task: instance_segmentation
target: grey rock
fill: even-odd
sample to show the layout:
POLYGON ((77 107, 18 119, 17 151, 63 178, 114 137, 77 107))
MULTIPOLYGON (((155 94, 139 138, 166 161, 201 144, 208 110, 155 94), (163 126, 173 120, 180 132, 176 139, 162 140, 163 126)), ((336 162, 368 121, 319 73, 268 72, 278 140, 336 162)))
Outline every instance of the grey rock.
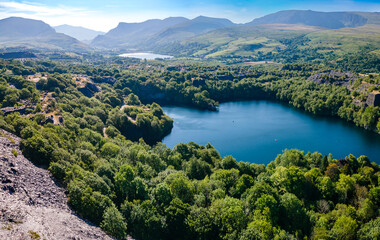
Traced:
POLYGON ((98 227, 79 217, 76 213, 72 211, 68 205, 65 190, 57 185, 51 175, 46 169, 38 168, 22 155, 19 147, 20 139, 17 137, 0 129, 1 134, 0 139, 0 239, 30 239, 28 231, 33 231, 40 235, 42 239, 79 239, 83 240, 94 239, 112 239, 98 227), (17 157, 13 155, 12 149, 16 149, 19 153, 17 157), (13 144, 10 139, 15 142, 13 144))

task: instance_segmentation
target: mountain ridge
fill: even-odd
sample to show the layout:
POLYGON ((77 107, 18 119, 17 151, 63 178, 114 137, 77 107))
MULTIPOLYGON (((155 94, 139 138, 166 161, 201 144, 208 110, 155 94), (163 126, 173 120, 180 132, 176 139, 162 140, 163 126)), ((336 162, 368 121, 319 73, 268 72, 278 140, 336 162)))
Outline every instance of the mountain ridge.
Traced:
POLYGON ((66 35, 70 36, 78 40, 86 43, 90 43, 96 36, 104 34, 106 32, 98 31, 80 26, 74 26, 66 24, 65 24, 53 27, 57 33, 62 33, 66 35))
POLYGON ((351 12, 321 12, 309 10, 284 10, 275 13, 269 14, 259 18, 257 18, 246 24, 249 25, 276 24, 302 24, 310 26, 324 27, 330 29, 338 29, 348 27, 356 27, 365 25, 367 23, 368 19, 358 14, 351 12))
POLYGON ((50 25, 40 20, 17 17, 11 17, 0 20, 0 47, 28 47, 55 50, 85 51, 89 51, 90 47, 76 39, 61 33, 57 33, 50 25))
POLYGON ((112 29, 108 32, 106 34, 97 36, 90 44, 97 47, 113 47, 126 45, 127 46, 133 46, 150 37, 162 30, 172 25, 175 25, 182 22, 188 19, 181 17, 170 17, 162 20, 158 19, 151 19, 143 22, 137 23, 130 23, 120 22, 117 27, 112 29))
MULTIPOLYGON (((115 49, 121 51, 153 51, 167 53, 170 48, 180 50, 184 44, 190 41, 198 51, 207 46, 213 41, 211 32, 220 30, 240 34, 229 37, 227 33, 222 40, 234 38, 237 44, 235 48, 250 49, 258 47, 248 41, 257 41, 251 37, 255 30, 249 26, 259 26, 280 32, 286 29, 317 28, 308 30, 314 31, 348 29, 354 31, 360 27, 372 25, 376 27, 380 25, 380 13, 372 12, 322 12, 307 10, 284 10, 257 18, 245 24, 236 24, 225 18, 217 18, 201 16, 191 19, 180 17, 171 17, 163 19, 150 19, 143 22, 137 22, 131 23, 121 22, 114 28, 102 35, 97 35, 93 30, 89 33, 80 36, 67 32, 67 34, 58 33, 51 27, 42 21, 12 17, 7 19, 0 20, 0 47, 9 46, 30 46, 36 48, 82 51, 87 51, 92 48, 67 35, 71 35, 100 50, 105 49, 115 49), (94 38, 91 42, 83 39, 91 34, 94 38), (202 35, 202 43, 191 41, 197 39, 202 35), (238 29, 246 26, 247 33, 238 29), (19 22, 28 21, 27 27, 19 22), (250 39, 245 38, 248 33, 250 39), (276 24, 280 27, 272 27, 276 24)), ((55 28, 71 27, 80 31, 89 29, 64 25, 55 28)))

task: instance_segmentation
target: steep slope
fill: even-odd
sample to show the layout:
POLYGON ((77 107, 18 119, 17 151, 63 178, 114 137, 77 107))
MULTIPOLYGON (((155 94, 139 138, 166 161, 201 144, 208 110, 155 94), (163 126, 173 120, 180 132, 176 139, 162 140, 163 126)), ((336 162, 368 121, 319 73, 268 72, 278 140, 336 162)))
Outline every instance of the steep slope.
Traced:
POLYGON ((47 24, 42 21, 22 18, 16 17, 10 17, 5 19, 0 20, 0 34, 1 38, 7 37, 10 38, 19 38, 34 37, 48 35, 54 35, 55 31, 47 24))
POLYGON ((317 12, 309 10, 306 11, 302 10, 286 10, 267 15, 263 17, 255 19, 246 25, 278 24, 303 24, 305 25, 322 27, 330 29, 337 29, 347 27, 356 27, 365 25, 367 22, 367 18, 357 14, 349 12, 317 12))
POLYGON ((152 36, 157 33, 171 26, 187 21, 188 19, 181 17, 171 17, 162 20, 156 19, 148 20, 144 22, 140 23, 125 23, 121 22, 118 26, 110 31, 104 35, 97 36, 91 43, 93 46, 109 48, 122 47, 129 47, 139 45, 143 41, 145 41, 152 36))
POLYGON ((354 13, 363 17, 367 19, 368 20, 367 23, 368 24, 380 25, 380 12, 354 12, 354 13))
POLYGON ((201 34, 186 40, 161 46, 154 50, 161 53, 179 56, 210 57, 241 56, 245 57, 248 56, 256 55, 260 52, 265 53, 271 52, 275 53, 285 48, 284 43, 309 33, 322 30, 321 28, 310 26, 300 25, 270 24, 272 25, 248 26, 235 26, 218 29, 201 34))
POLYGON ((79 217, 71 210, 67 204, 67 200, 63 189, 57 186, 47 170, 36 167, 22 155, 19 146, 20 139, 17 137, 2 130, 0 130, 0 205, 0 239, 111 239, 97 227, 90 224, 79 217))
POLYGON ((93 39, 99 35, 101 35, 105 34, 105 32, 97 31, 90 29, 78 26, 73 26, 65 24, 58 26, 54 27, 54 28, 58 33, 62 33, 77 39, 78 40, 86 43, 90 43, 93 39))
POLYGON ((169 28, 161 32, 153 37, 149 42, 151 44, 166 44, 171 42, 180 41, 211 31, 217 29, 234 26, 235 24, 228 19, 220 18, 213 18, 202 16, 198 17, 176 25, 169 28))
POLYGON ((54 29, 47 24, 41 21, 37 20, 28 19, 17 17, 12 17, 0 20, 0 47, 27 47, 43 49, 61 50, 80 51, 86 51, 90 48, 86 45, 73 38, 61 33, 56 33, 54 29))
POLYGON ((245 26, 216 30, 197 37, 192 39, 191 42, 196 42, 201 43, 207 41, 211 44, 207 48, 195 53, 195 55, 199 55, 207 57, 215 57, 231 55, 238 56, 250 56, 253 54, 257 56, 258 52, 265 53, 271 52, 275 53, 286 48, 284 42, 321 29, 314 27, 308 27, 297 25, 274 25, 256 26, 245 26))

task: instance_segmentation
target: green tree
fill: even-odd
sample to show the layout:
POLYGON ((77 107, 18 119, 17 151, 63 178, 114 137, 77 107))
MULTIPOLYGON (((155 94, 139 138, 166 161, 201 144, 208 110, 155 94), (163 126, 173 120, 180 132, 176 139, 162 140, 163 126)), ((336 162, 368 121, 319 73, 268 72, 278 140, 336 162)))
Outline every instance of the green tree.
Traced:
POLYGON ((296 233, 302 236, 308 235, 310 232, 310 220, 305 211, 300 200, 293 194, 290 193, 286 193, 280 197, 280 204, 281 204, 280 208, 279 225, 283 227, 284 229, 293 233, 296 233))
POLYGON ((338 218, 334 224, 333 228, 331 230, 331 234, 334 239, 345 240, 356 239, 356 234, 358 226, 358 224, 355 220, 348 216, 343 215, 338 218))
POLYGON ((128 95, 125 99, 125 101, 124 99, 126 105, 137 105, 137 106, 141 105, 141 103, 138 97, 137 95, 136 97, 136 95, 132 93, 128 95))
POLYGON ((172 195, 169 186, 165 183, 160 183, 153 189, 152 193, 154 202, 158 204, 160 206, 167 206, 172 200, 172 195))
POLYGON ((380 239, 380 217, 377 217, 377 218, 363 225, 362 226, 358 232, 358 238, 362 240, 369 240, 380 239))
POLYGON ((247 217, 244 212, 242 204, 240 200, 233 198, 227 196, 227 197, 223 199, 219 199, 213 202, 210 209, 211 213, 214 217, 214 220, 218 228, 219 238, 222 239, 237 239, 241 231, 246 228, 247 222, 247 217))
POLYGON ((113 143, 109 142, 107 142, 102 146, 101 151, 103 157, 115 157, 120 151, 120 147, 113 143))
POLYGON ((172 194, 176 197, 178 197, 182 201, 186 203, 191 203, 194 197, 195 189, 193 183, 189 181, 189 180, 182 176, 178 176, 170 185, 170 187, 172 194))
POLYGON ((131 196, 134 191, 133 187, 132 182, 135 176, 135 174, 131 166, 127 164, 121 166, 118 172, 116 173, 114 178, 115 182, 115 192, 118 199, 118 203, 121 204, 126 198, 131 197, 131 196))
POLYGON ((187 216, 189 215, 190 211, 190 205, 186 203, 184 203, 178 198, 174 198, 171 202, 169 206, 165 209, 165 213, 168 226, 168 230, 170 234, 167 235, 167 239, 187 239, 190 237, 188 233, 187 216))
POLYGON ((342 200, 345 201, 353 195, 355 188, 355 183, 356 183, 355 179, 349 176, 344 174, 340 174, 339 179, 339 180, 337 183, 336 188, 342 200))
POLYGON ((113 236, 119 239, 123 239, 126 238, 127 234, 127 225, 124 221, 123 217, 122 216, 115 206, 111 206, 106 209, 103 216, 103 220, 100 225, 100 226, 104 231, 113 236))
POLYGON ((363 221, 367 222, 373 218, 376 217, 377 213, 378 206, 375 205, 371 200, 367 199, 365 199, 362 203, 358 212, 358 213, 360 217, 363 221))
POLYGON ((306 167, 307 163, 307 161, 305 158, 304 153, 305 152, 294 149, 290 149, 292 150, 286 150, 281 154, 278 155, 275 160, 276 165, 281 166, 287 167, 294 166, 302 167, 306 167))

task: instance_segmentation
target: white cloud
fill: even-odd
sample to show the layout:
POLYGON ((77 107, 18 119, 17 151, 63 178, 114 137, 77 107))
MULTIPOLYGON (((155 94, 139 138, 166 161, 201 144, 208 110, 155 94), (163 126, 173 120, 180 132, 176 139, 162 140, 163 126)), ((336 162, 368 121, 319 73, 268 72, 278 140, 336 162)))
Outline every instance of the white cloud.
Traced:
POLYGON ((98 30, 107 31, 111 28, 116 26, 118 22, 114 19, 105 17, 100 13, 81 8, 77 8, 69 7, 61 5, 55 7, 38 4, 34 3, 26 2, 21 2, 5 1, 0 3, 0 18, 4 18, 14 16, 35 19, 41 20, 53 26, 64 24, 67 24, 77 26, 82 26, 93 29, 98 30))
POLYGON ((48 7, 43 5, 39 5, 34 3, 30 3, 24 2, 21 3, 9 1, 7 2, 0 2, 0 7, 5 9, 7 12, 20 13, 29 13, 38 14, 41 16, 54 16, 71 15, 75 14, 76 15, 85 15, 91 12, 84 10, 86 9, 72 8, 63 6, 57 7, 48 7))
POLYGON ((253 20, 253 12, 246 9, 224 9, 217 5, 211 7, 203 8, 193 7, 195 8, 176 10, 166 10, 138 9, 140 10, 126 8, 122 9, 114 5, 109 5, 103 6, 109 11, 93 11, 83 8, 74 8, 63 5, 51 6, 30 2, 16 2, 8 0, 4 1, 0 1, 0 19, 13 16, 35 19, 44 21, 52 26, 67 24, 75 26, 81 26, 96 30, 107 31, 117 26, 118 22, 141 22, 150 19, 157 18, 162 19, 168 17, 182 16, 192 18, 202 15, 213 17, 221 17, 228 18, 235 22, 245 22, 253 20))

